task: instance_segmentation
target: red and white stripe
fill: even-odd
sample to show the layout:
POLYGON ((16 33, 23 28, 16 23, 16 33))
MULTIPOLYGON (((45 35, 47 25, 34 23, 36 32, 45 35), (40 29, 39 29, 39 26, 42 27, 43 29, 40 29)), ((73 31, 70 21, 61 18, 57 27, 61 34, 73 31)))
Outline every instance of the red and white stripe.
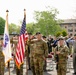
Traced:
POLYGON ((25 48, 25 45, 28 38, 28 34, 24 34, 19 36, 19 40, 17 45, 16 54, 16 64, 18 67, 19 69, 20 67, 20 66, 24 61, 25 48))

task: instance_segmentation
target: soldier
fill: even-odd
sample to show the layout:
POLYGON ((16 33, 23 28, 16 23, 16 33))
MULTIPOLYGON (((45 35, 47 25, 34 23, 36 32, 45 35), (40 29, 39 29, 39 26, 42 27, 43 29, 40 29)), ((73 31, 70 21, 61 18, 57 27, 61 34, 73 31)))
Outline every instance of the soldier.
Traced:
POLYGON ((66 75, 67 67, 67 62, 68 50, 69 50, 66 44, 65 45, 65 41, 63 37, 60 37, 58 42, 58 46, 54 49, 56 49, 56 53, 58 56, 57 60, 56 58, 57 68, 57 75, 66 75))
MULTIPOLYGON (((18 35, 17 35, 13 37, 13 41, 12 41, 14 45, 13 52, 14 58, 15 60, 16 50, 16 49, 18 41, 18 35)), ((16 71, 16 75, 23 75, 23 63, 20 67, 20 68, 19 70, 17 66, 15 62, 16 71)))
POLYGON ((11 39, 10 42, 11 42, 12 54, 14 62, 14 67, 13 72, 16 68, 15 59, 16 52, 16 48, 18 41, 18 37, 14 35, 11 39))
MULTIPOLYGON (((48 70, 46 70, 47 64, 46 60, 45 59, 44 62, 44 67, 43 65, 44 72, 48 70)), ((47 37, 46 36, 42 36, 43 40, 47 43, 47 37)))
POLYGON ((25 49, 26 47, 25 52, 25 56, 27 56, 28 62, 29 69, 30 67, 33 74, 33 75, 37 75, 35 73, 34 63, 34 59, 33 61, 34 57, 33 56, 34 52, 33 43, 31 45, 30 40, 33 40, 33 35, 31 34, 29 34, 29 38, 26 43, 26 45, 25 49))
POLYGON ((48 48, 47 44, 42 38, 42 36, 40 32, 37 32, 36 35, 36 39, 34 39, 30 41, 31 45, 31 46, 33 49, 30 48, 30 52, 32 49, 33 54, 32 55, 33 59, 32 59, 34 64, 35 74, 33 75, 43 75, 43 63, 46 58, 48 55, 48 48))
POLYGON ((5 64, 4 61, 4 56, 2 52, 2 43, 3 45, 2 40, 0 40, 0 75, 4 75, 5 64))
POLYGON ((48 47, 48 51, 49 53, 52 52, 52 45, 54 41, 52 37, 50 36, 52 35, 49 35, 48 42, 47 41, 48 47))
MULTIPOLYGON (((27 55, 27 60, 28 60, 28 66, 29 67, 28 70, 31 70, 31 68, 30 68, 30 45, 28 44, 28 52, 27 53, 29 54, 27 55)), ((30 38, 32 36, 32 33, 28 33, 28 36, 30 38)), ((29 39, 27 40, 28 43, 29 39)), ((32 63, 32 60, 31 63, 32 63)), ((26 50, 26 49, 25 49, 26 50)), ((26 52, 25 53, 26 53, 26 52)))
POLYGON ((73 67, 74 71, 73 75, 76 75, 76 35, 75 33, 74 37, 72 37, 66 40, 69 44, 72 44, 73 48, 73 67))

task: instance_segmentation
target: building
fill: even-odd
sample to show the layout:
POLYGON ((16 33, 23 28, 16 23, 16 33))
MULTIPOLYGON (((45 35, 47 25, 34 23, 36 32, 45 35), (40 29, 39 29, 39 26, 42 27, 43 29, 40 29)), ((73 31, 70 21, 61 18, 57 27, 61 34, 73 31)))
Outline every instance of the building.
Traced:
POLYGON ((69 36, 71 33, 72 35, 76 34, 76 19, 67 19, 63 21, 60 25, 62 27, 66 29, 69 36))

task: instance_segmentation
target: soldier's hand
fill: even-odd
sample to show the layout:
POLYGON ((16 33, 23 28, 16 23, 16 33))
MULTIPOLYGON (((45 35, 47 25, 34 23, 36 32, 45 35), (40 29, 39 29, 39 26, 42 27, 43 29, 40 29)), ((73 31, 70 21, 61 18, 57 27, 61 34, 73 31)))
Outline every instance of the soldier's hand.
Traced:
POLYGON ((46 60, 46 59, 43 55, 43 59, 46 60))
POLYGON ((33 39, 33 35, 30 35, 29 38, 30 40, 33 39))
POLYGON ((57 51, 56 54, 60 54, 60 51, 57 51))

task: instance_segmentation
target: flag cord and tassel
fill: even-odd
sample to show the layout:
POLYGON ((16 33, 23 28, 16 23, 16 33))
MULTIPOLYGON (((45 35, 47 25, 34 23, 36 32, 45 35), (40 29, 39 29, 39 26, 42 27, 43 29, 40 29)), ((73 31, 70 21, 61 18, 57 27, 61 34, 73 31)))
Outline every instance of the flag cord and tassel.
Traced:
MULTIPOLYGON (((26 72, 25 70, 26 73, 24 74, 28 75, 28 59, 26 55, 26 72)), ((24 13, 25 23, 26 21, 26 9, 24 9, 24 13)), ((26 30, 25 31, 26 33, 26 30)))

